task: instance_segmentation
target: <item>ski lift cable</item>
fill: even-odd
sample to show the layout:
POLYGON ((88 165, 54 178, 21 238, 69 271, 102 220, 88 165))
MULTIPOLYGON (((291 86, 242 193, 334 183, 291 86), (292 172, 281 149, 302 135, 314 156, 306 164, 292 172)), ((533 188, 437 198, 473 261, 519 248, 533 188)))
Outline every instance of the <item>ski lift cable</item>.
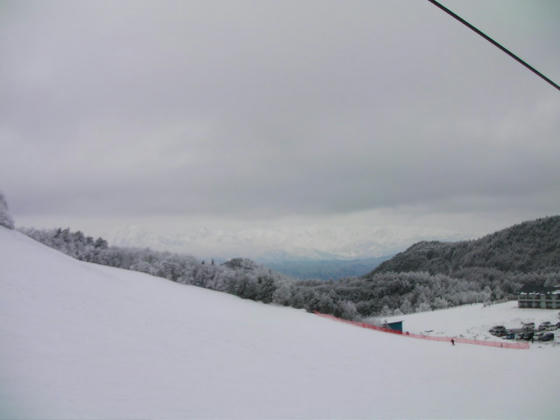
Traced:
POLYGON ((494 40, 474 26, 437 1, 433 0, 427 0, 431 3, 445 12, 491 43, 497 47, 541 78, 550 84, 558 90, 560 90, 560 86, 537 70, 515 54, 494 40))

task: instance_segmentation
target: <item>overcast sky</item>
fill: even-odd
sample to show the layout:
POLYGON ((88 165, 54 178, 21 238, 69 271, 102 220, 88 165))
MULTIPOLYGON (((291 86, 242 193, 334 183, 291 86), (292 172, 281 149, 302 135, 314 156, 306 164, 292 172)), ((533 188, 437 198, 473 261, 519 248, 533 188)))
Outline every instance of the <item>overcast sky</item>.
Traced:
MULTIPOLYGON (((0 189, 6 194, 16 225, 42 227, 67 226, 122 241, 140 238, 148 242, 174 237, 186 251, 198 255, 257 255, 260 251, 313 249, 348 256, 380 254, 410 245, 413 240, 472 238, 523 220, 560 213, 560 95, 557 90, 426 1, 116 1, 14 1, 0 1, 0 189)), ((560 79, 560 2, 553 0, 448 0, 443 3, 515 52, 558 83, 560 79)))

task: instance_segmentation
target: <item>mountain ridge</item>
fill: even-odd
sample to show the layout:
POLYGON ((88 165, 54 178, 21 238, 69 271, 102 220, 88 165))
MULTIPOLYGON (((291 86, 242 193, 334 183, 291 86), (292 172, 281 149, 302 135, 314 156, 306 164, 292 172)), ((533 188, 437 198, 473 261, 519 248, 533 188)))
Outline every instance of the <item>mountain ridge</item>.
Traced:
POLYGON ((366 276, 372 276, 379 273, 396 272, 424 271, 433 274, 444 274, 449 275, 462 270, 476 267, 499 270, 503 272, 516 272, 527 273, 545 270, 560 270, 560 214, 523 222, 489 234, 475 240, 453 242, 425 241, 417 242, 404 251, 384 262, 366 276))

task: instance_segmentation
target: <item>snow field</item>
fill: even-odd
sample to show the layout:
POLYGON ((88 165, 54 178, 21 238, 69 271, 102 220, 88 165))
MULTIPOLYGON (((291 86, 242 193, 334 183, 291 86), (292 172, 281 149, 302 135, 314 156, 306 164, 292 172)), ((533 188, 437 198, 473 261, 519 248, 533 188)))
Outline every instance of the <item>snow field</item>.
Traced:
POLYGON ((297 310, 247 301, 225 294, 179 284, 140 273, 89 264, 73 260, 18 233, 0 228, 0 416, 4 418, 70 419, 147 418, 167 419, 184 418, 557 418, 557 391, 560 381, 557 374, 558 354, 552 347, 539 352, 450 345, 379 333, 328 320, 297 310))
MULTIPOLYGON (((534 322, 537 327, 543 322, 547 321, 556 324, 560 319, 558 310, 518 308, 517 300, 503 303, 489 305, 477 304, 467 305, 443 310, 411 314, 393 317, 379 318, 376 322, 403 320, 403 330, 413 333, 431 336, 460 337, 479 340, 502 341, 507 344, 516 341, 499 338, 489 333, 489 329, 497 325, 503 325, 507 328, 521 328, 523 323, 534 322)), ((555 342, 531 343, 531 349, 548 349, 552 347, 560 353, 560 330, 555 330, 555 342)))

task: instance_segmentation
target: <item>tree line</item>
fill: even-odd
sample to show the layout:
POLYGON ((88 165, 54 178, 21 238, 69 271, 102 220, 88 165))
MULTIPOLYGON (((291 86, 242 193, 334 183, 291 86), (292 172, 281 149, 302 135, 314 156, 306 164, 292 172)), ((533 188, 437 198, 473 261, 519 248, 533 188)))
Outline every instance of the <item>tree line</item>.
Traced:
MULTIPOLYGON (((298 280, 273 271, 244 258, 236 258, 222 264, 208 263, 191 256, 142 248, 111 247, 105 239, 87 236, 80 231, 73 232, 69 228, 44 230, 29 228, 19 229, 26 235, 79 260, 147 273, 173 281, 228 293, 247 299, 325 313, 351 320, 439 309, 465 304, 515 298, 520 290, 549 289, 560 284, 560 217, 556 216, 523 223, 474 241, 466 241, 447 244, 439 242, 420 242, 383 264, 379 268, 364 276, 331 281, 311 280, 298 280)), ((4 197, 0 192, 0 225, 13 230, 14 224, 4 197)))
POLYGON ((479 268, 474 276, 472 270, 468 274, 454 277, 443 274, 431 274, 427 272, 383 272, 358 278, 351 278, 333 281, 309 280, 298 280, 275 272, 244 258, 236 258, 221 264, 203 261, 191 256, 152 250, 148 248, 133 248, 110 246, 105 239, 87 236, 80 231, 64 229, 43 230, 28 228, 20 230, 32 238, 79 260, 142 272, 180 283, 202 287, 265 303, 271 303, 330 314, 343 318, 355 320, 375 316, 384 316, 445 308, 469 303, 484 302, 514 296, 523 285, 531 282, 541 284, 553 282, 556 277, 554 273, 521 273, 506 275, 498 270, 479 268))

